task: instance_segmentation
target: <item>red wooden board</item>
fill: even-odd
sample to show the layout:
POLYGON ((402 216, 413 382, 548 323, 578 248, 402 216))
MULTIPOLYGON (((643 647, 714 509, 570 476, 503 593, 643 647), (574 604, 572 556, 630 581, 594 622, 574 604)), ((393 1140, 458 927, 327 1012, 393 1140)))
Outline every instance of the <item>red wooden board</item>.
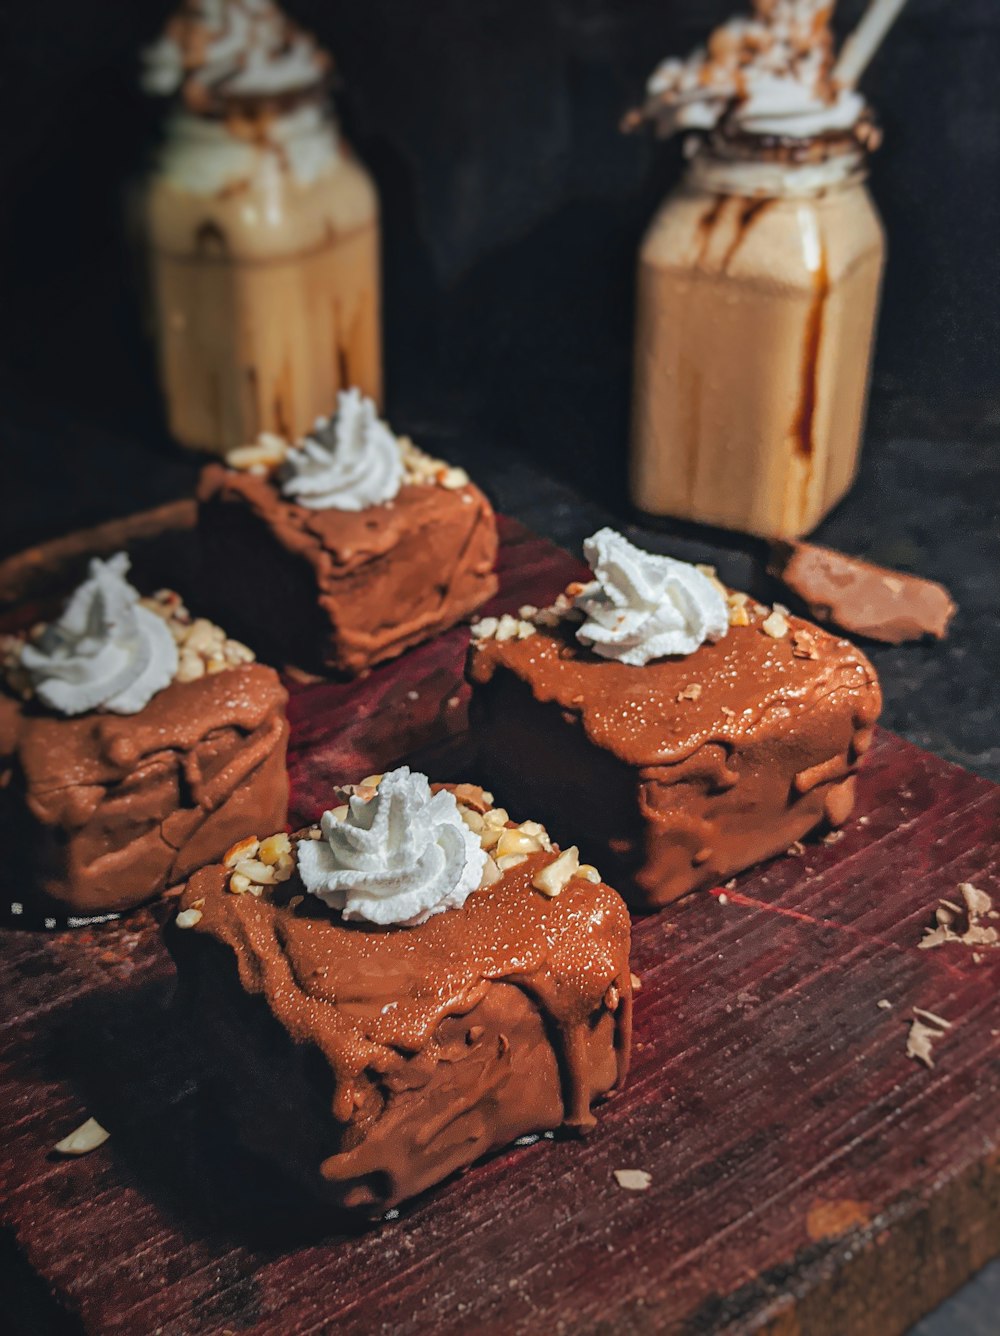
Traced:
MULTIPOLYGON (((1000 900, 1000 789, 882 733, 864 769, 858 811, 842 837, 744 875, 735 885, 636 920, 633 966, 641 978, 632 1076, 587 1141, 544 1139, 500 1154, 403 1209, 399 1217, 351 1237, 325 1236, 266 1184, 240 1176, 192 1085, 169 1024, 170 970, 151 911, 102 928, 51 934, 7 931, 0 942, 0 1091, 7 1129, 0 1155, 1 1224, 55 1297, 92 1332, 239 1333, 775 1331, 886 1334, 902 1330, 1000 1249, 1000 951, 916 948, 939 900, 968 880, 1000 900), (943 1015, 954 1025, 935 1046, 933 1072, 905 1057, 907 1027, 914 1005, 943 1015), (50 1147, 91 1113, 113 1132, 109 1143, 82 1160, 59 1160, 50 1147), (646 1169, 652 1182, 644 1193, 619 1188, 614 1169, 646 1169)), ((380 769, 416 746, 441 767, 468 759, 459 672, 467 631, 457 631, 352 685, 294 684, 292 770, 298 818, 310 815, 329 777, 380 769)), ((505 526, 503 603, 544 602, 577 571, 573 560, 515 526, 505 526)))

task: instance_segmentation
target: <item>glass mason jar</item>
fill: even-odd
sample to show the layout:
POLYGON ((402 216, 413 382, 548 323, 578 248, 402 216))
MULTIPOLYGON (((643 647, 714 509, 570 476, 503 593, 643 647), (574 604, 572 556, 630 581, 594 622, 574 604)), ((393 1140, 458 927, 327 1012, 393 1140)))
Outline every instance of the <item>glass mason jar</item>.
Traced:
POLYGON ((858 145, 816 141, 794 162, 753 143, 703 147, 694 155, 684 179, 653 220, 640 251, 630 485, 635 505, 649 513, 693 520, 771 538, 799 536, 811 530, 848 490, 856 473, 885 253, 884 231, 865 185, 865 155, 858 145))
POLYGON ((381 402, 380 289, 378 203, 374 183, 344 145, 329 110, 313 96, 288 105, 245 99, 220 118, 173 111, 156 168, 143 187, 140 211, 149 264, 152 315, 170 427, 183 445, 219 453, 254 439, 263 430, 295 438, 333 410, 338 390, 352 385, 381 402))

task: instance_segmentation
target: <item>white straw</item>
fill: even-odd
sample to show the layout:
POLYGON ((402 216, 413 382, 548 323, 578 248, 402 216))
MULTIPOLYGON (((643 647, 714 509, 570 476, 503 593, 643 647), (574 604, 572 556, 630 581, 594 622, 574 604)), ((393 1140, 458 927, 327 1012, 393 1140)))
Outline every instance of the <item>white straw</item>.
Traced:
POLYGON ((906 0, 874 0, 853 33, 845 43, 833 72, 833 80, 843 87, 853 87, 857 83, 881 44, 891 26, 905 5, 906 0))

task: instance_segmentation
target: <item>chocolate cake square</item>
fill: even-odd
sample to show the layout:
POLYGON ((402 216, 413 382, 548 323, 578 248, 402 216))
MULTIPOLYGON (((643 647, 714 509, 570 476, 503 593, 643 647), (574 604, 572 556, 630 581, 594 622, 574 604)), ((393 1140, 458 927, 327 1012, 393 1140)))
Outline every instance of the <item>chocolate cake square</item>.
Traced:
MULTIPOLYGON (((129 713, 93 707, 66 715, 33 691, 23 664, 28 637, 10 637, 4 644, 7 671, 0 686, 0 831, 10 854, 3 889, 5 906, 13 921, 53 926, 128 909, 145 902, 219 856, 266 814, 270 825, 281 826, 288 817, 286 694, 274 670, 254 662, 249 651, 203 619, 191 619, 175 594, 140 601, 113 566, 97 562, 98 577, 126 600, 107 624, 121 626, 137 609, 163 631, 169 652, 163 685, 129 713)), ((73 663, 70 686, 117 647, 97 644, 96 656, 80 653, 73 663)), ((93 646, 102 614, 99 595, 87 605, 85 624, 93 646)), ((74 597, 95 585, 94 576, 74 597)))
MULTIPOLYGON (((554 609, 475 626, 468 671, 474 686, 471 713, 481 769, 502 800, 516 794, 557 834, 579 830, 583 855, 600 862, 628 900, 640 907, 659 907, 691 891, 715 884, 786 849, 818 827, 843 823, 852 809, 857 763, 870 745, 881 702, 876 674, 865 656, 849 643, 796 617, 755 603, 745 595, 720 592, 732 623, 690 652, 658 654, 641 663, 621 661, 598 654, 599 644, 581 642, 582 601, 593 595, 594 586, 572 585, 554 609)), ((628 635, 644 625, 638 614, 632 623, 624 594, 617 614, 628 635)))
MULTIPOLYGON (((187 884, 167 940, 179 970, 179 998, 214 1112, 223 1115, 241 1146, 275 1166, 296 1194, 337 1209, 377 1215, 522 1135, 567 1126, 585 1131, 594 1124, 592 1105, 622 1083, 630 1046, 629 917, 623 902, 590 867, 580 867, 575 847, 560 853, 536 822, 515 826, 481 789, 466 784, 452 788, 464 820, 487 851, 480 884, 464 901, 406 925, 361 922, 349 888, 340 911, 306 890, 302 848, 321 831, 246 843, 221 864, 200 870, 187 884)), ((352 792, 356 806, 372 795, 377 778, 352 792)), ((344 807, 324 816, 324 828, 343 819, 344 807)))
MULTIPOLYGON (((354 676, 455 625, 485 603, 496 591, 495 565, 498 542, 494 513, 485 495, 461 472, 429 458, 406 440, 391 440, 402 462, 397 484, 369 492, 357 508, 343 508, 359 498, 335 496, 336 504, 318 505, 325 498, 299 492, 282 479, 283 461, 310 448, 318 458, 325 447, 308 438, 298 450, 271 437, 264 445, 230 453, 229 465, 213 464, 204 469, 198 491, 201 541, 204 555, 205 595, 218 618, 266 657, 310 670, 354 676)), ((332 446, 327 458, 338 458, 332 446)))

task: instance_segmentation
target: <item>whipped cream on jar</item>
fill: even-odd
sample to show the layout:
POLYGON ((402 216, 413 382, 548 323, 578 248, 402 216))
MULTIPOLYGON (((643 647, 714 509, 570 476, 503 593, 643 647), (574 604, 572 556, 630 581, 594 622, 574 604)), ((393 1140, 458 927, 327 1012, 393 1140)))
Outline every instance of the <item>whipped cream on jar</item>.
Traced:
POLYGON ((376 405, 355 388, 339 394, 337 414, 332 418, 318 421, 312 433, 289 451, 282 470, 281 487, 284 495, 298 504, 311 509, 334 509, 356 512, 392 500, 398 493, 404 481, 404 466, 399 442, 387 424, 378 418, 376 405))
POLYGON ((124 551, 106 561, 92 559, 87 580, 74 592, 60 618, 46 627, 37 642, 24 645, 19 666, 26 672, 35 693, 44 704, 70 717, 98 709, 120 714, 135 714, 142 710, 154 695, 172 682, 178 667, 178 650, 171 630, 159 615, 139 605, 140 594, 125 578, 131 562, 124 551))
POLYGON ((714 31, 707 44, 685 59, 671 58, 661 62, 648 81, 645 105, 625 119, 627 129, 649 119, 663 136, 686 130, 798 140, 851 133, 866 114, 866 101, 852 88, 838 86, 833 77, 834 55, 829 19, 832 7, 828 0, 754 0, 752 17, 735 17, 714 31))
POLYGON ((191 0, 168 24, 161 38, 144 51, 142 86, 150 96, 172 96, 178 94, 191 109, 202 113, 224 100, 276 97, 298 93, 320 86, 330 70, 330 59, 310 35, 296 25, 270 0, 191 0))
POLYGON ((729 613, 723 588, 691 564, 641 551, 613 529, 603 528, 584 543, 584 554, 596 577, 577 597, 574 605, 586 618, 576 633, 579 640, 601 656, 635 667, 669 655, 689 655, 707 641, 718 641, 729 632, 729 613))
POLYGON ((403 767, 384 775, 373 797, 352 796, 345 807, 325 812, 320 822, 321 839, 298 841, 297 857, 299 874, 306 889, 348 919, 383 926, 415 926, 448 909, 458 909, 480 885, 487 856, 480 841, 463 820, 453 793, 443 790, 433 795, 426 777, 403 767))

